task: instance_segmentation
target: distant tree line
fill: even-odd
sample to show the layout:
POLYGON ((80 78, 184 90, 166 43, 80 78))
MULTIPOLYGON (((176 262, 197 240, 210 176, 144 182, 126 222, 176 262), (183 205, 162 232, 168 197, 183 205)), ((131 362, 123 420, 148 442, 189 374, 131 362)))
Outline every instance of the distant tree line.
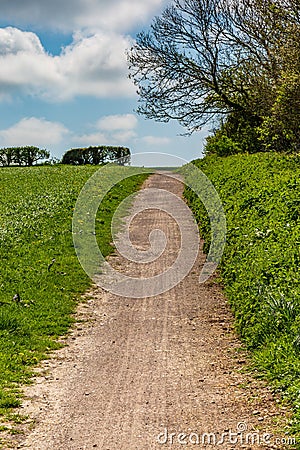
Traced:
POLYGON ((115 162, 120 165, 129 164, 131 159, 131 153, 128 147, 114 146, 98 146, 83 148, 76 148, 67 150, 60 161, 54 158, 50 159, 50 152, 47 150, 32 146, 24 146, 22 147, 14 147, 0 148, 0 166, 6 167, 15 166, 32 166, 40 161, 44 164, 52 164, 57 163, 75 165, 85 165, 89 164, 94 165, 101 165, 111 162, 115 162))
POLYGON ((93 147, 91 146, 87 148, 77 148, 68 150, 63 156, 61 163, 63 164, 80 165, 88 165, 86 164, 99 165, 104 164, 110 162, 115 162, 121 165, 125 164, 130 163, 130 156, 131 154, 129 148, 125 147, 117 146, 118 147, 110 146, 97 146, 93 147))
POLYGON ((24 166, 33 166, 37 162, 46 159, 50 157, 50 152, 44 149, 39 149, 38 147, 30 146, 26 146, 22 147, 16 147, 0 148, 0 165, 8 167, 13 165, 24 166))

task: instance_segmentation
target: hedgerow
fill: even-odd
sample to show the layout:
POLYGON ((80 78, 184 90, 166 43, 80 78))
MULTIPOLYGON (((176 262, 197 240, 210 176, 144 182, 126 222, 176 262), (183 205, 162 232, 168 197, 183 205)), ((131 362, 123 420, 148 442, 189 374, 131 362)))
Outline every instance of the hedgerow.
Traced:
MULTIPOLYGON (((259 374, 270 380, 274 387, 293 403, 295 411, 294 430, 300 431, 300 278, 300 157, 267 153, 258 153, 250 155, 235 155, 224 158, 211 156, 193 162, 210 178, 219 193, 226 212, 227 224, 227 243, 220 268, 220 276, 227 296, 235 316, 236 329, 247 347, 252 352, 254 365, 259 374)), ((205 249, 209 248, 210 234, 209 220, 203 206, 194 193, 187 187, 185 194, 198 222, 202 234, 205 239, 205 249)))
POLYGON ((131 154, 130 149, 126 147, 116 146, 92 146, 85 148, 79 148, 71 149, 65 152, 62 158, 61 163, 71 165, 99 165, 104 164, 110 162, 115 162, 120 165, 129 164, 131 159, 131 154))

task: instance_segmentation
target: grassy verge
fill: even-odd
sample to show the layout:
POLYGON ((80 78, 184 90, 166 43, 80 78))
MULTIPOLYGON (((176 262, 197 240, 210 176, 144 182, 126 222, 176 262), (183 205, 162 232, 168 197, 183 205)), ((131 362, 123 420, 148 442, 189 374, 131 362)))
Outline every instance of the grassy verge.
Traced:
MULTIPOLYGON (((226 211, 227 223, 227 244, 220 271, 222 281, 235 316, 237 330, 248 349, 252 351, 254 367, 258 375, 268 380, 276 390, 291 402, 294 408, 294 419, 291 426, 295 433, 300 434, 300 253, 300 158, 293 156, 283 156, 276 154, 255 154, 253 155, 238 155, 224 158, 210 157, 193 162, 210 178, 219 193, 226 211)), ((207 246, 209 245, 210 233, 209 221, 203 206, 190 189, 186 189, 185 195, 196 217, 207 246)))
MULTIPOLYGON (((57 166, 53 167, 9 168, 0 170, 0 257, 1 261, 0 284, 0 414, 8 415, 20 402, 18 386, 22 383, 29 383, 33 368, 50 350, 58 348, 57 337, 65 334, 72 323, 72 315, 79 297, 87 288, 91 282, 82 269, 75 254, 72 238, 72 219, 73 211, 79 192, 87 180, 98 168, 92 167, 57 166)), ((105 257, 113 250, 111 246, 111 220, 114 212, 120 202, 130 194, 137 190, 148 175, 139 175, 125 179, 113 188, 104 199, 99 210, 96 223, 97 238, 105 257)), ((112 171, 130 171, 130 168, 112 167, 112 171)))

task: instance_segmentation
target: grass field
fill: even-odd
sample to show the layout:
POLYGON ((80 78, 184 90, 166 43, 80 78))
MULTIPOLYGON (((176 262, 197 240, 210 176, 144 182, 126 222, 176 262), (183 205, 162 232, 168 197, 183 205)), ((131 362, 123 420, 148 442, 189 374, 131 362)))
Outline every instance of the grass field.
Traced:
MULTIPOLYGON (((19 403, 19 384, 30 382, 33 367, 51 350, 60 347, 55 338, 66 333, 72 322, 72 315, 79 297, 91 283, 89 279, 82 269, 75 254, 72 238, 72 216, 76 200, 82 187, 88 179, 98 168, 93 167, 55 166, 56 167, 0 168, 0 256, 1 262, 0 287, 0 414, 9 414, 19 403)), ((105 257, 112 251, 110 226, 113 213, 120 202, 139 187, 147 175, 138 175, 126 179, 114 187, 104 199, 98 212, 97 227, 97 238, 105 257)), ((129 172, 131 168, 113 167, 112 171, 129 172)))
MULTIPOLYGON (((291 426, 295 432, 300 433, 300 194, 300 156, 282 156, 278 154, 261 154, 247 155, 243 154, 224 158, 210 157, 194 162, 210 179, 219 193, 226 212, 227 224, 227 238, 226 249, 220 269, 221 279, 235 316, 237 330, 246 346, 252 352, 254 369, 258 375, 268 379, 275 389, 291 402, 294 408, 294 420, 291 426)), ((185 194, 198 222, 208 249, 210 238, 210 229, 208 217, 200 201, 190 189, 186 189, 185 194)))

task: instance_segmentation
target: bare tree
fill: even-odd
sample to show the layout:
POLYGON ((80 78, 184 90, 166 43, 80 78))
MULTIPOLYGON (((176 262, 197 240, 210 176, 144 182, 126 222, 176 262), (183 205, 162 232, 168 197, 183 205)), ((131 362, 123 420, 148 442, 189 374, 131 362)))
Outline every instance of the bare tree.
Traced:
POLYGON ((191 132, 198 129, 216 116, 238 113, 245 120, 256 125, 261 124, 274 98, 274 94, 282 69, 282 56, 278 50, 289 40, 287 24, 296 19, 300 9, 295 0, 174 0, 171 6, 165 9, 161 16, 155 18, 148 33, 142 32, 138 34, 135 44, 128 53, 130 76, 137 86, 140 99, 138 112, 149 118, 161 121, 177 120, 191 132))

